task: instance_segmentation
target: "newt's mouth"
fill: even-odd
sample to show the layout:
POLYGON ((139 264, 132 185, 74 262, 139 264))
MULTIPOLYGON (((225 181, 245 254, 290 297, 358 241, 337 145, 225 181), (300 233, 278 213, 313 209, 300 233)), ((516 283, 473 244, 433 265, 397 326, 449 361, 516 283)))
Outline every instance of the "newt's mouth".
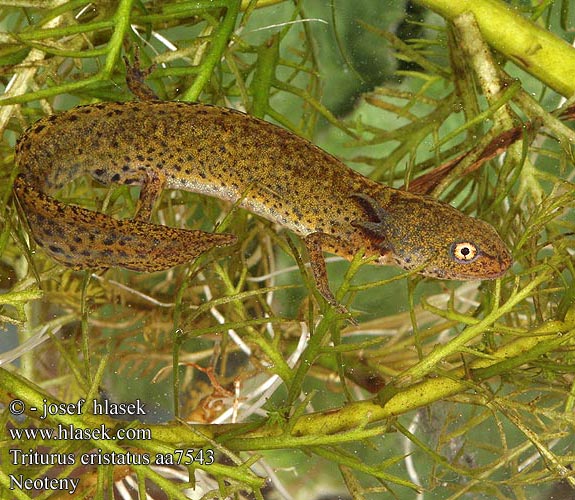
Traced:
POLYGON ((463 280, 467 280, 471 281, 476 280, 493 280, 501 277, 506 274, 513 262, 510 258, 497 258, 496 260, 491 262, 491 265, 478 267, 472 272, 458 272, 460 271, 451 272, 448 270, 438 269, 434 269, 430 271, 423 271, 422 274, 440 279, 463 280))
POLYGON ((492 259, 497 261, 499 268, 498 270, 494 270, 489 277, 484 279, 495 279, 500 277, 504 275, 509 269, 513 263, 513 259, 510 252, 506 249, 505 253, 496 257, 492 257, 492 259))
MULTIPOLYGON (((461 263, 454 267, 435 267, 437 264, 422 268, 418 271, 421 275, 438 279, 470 281, 477 280, 493 280, 502 277, 509 269, 513 262, 511 254, 507 252, 502 255, 494 256, 483 253, 479 256, 483 258, 472 260, 469 264, 461 263)), ((417 267, 411 263, 395 257, 394 259, 397 265, 407 270, 411 270, 417 267)))
POLYGON ((500 269, 492 273, 490 277, 485 279, 495 279, 503 276, 509 269, 513 265, 513 260, 510 254, 503 257, 498 257, 497 259, 500 269))

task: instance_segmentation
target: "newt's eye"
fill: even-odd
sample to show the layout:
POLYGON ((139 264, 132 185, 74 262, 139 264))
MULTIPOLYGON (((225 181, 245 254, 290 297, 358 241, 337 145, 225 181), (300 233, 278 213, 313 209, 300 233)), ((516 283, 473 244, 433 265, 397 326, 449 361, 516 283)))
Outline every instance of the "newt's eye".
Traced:
POLYGON ((450 251, 451 255, 456 261, 461 262, 467 263, 473 261, 478 255, 479 251, 477 246, 470 242, 459 242, 452 244, 450 251))

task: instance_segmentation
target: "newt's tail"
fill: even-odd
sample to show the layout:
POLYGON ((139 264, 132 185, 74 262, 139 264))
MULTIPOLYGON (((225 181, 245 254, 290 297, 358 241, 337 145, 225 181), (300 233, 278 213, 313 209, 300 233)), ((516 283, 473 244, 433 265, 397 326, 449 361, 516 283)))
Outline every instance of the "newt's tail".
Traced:
POLYGON ((198 230, 177 229, 136 220, 118 220, 104 214, 88 210, 77 206, 64 204, 37 189, 28 182, 22 174, 15 179, 13 190, 36 243, 55 260, 69 267, 99 269, 111 267, 119 267, 144 272, 161 271, 194 259, 203 253, 215 247, 229 246, 236 242, 236 236, 229 234, 210 233, 198 230))

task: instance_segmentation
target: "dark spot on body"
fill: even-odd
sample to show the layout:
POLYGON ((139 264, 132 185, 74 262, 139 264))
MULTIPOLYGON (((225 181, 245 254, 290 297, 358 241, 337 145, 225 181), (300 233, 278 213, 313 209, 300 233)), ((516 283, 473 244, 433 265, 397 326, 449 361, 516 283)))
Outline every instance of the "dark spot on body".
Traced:
POLYGON ((300 207, 294 206, 293 205, 292 210, 294 215, 299 219, 303 218, 303 214, 299 208, 300 207))

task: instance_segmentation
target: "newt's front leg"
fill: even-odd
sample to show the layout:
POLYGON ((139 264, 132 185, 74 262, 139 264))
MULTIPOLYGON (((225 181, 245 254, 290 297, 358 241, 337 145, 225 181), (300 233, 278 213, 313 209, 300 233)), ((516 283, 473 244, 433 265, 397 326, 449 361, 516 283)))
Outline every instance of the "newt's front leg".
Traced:
POLYGON ((310 234, 304 238, 310 261, 311 270, 318 290, 325 299, 332 305, 337 305, 337 302, 329 286, 327 271, 323 254, 322 248, 325 238, 324 234, 319 232, 310 234))
MULTIPOLYGON (((346 307, 338 303, 329 286, 327 271, 325 261, 323 254, 323 249, 328 241, 331 237, 325 233, 315 232, 304 237, 304 242, 307 249, 311 268, 315 283, 319 292, 327 301, 331 305, 337 308, 338 312, 342 314, 350 314, 346 307)), ((357 324, 354 319, 349 319, 353 324, 357 324)))

